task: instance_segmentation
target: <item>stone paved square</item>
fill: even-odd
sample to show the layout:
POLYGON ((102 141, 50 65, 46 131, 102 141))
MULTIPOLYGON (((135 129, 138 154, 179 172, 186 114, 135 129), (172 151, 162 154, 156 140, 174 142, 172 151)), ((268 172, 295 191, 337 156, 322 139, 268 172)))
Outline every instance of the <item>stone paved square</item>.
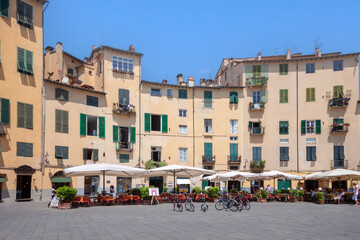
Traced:
POLYGON ((96 206, 66 210, 60 210, 47 208, 47 203, 41 202, 31 202, 27 203, 8 203, 0 204, 0 239, 139 239, 194 239, 198 240, 207 239, 360 239, 359 223, 360 219, 360 207, 346 204, 342 205, 319 205, 311 203, 286 203, 278 202, 262 204, 252 202, 250 211, 244 210, 240 212, 220 211, 216 210, 213 203, 209 203, 209 211, 205 213, 200 210, 200 203, 195 203, 196 209, 194 213, 188 212, 173 212, 171 204, 165 203, 154 206, 132 205, 96 206))

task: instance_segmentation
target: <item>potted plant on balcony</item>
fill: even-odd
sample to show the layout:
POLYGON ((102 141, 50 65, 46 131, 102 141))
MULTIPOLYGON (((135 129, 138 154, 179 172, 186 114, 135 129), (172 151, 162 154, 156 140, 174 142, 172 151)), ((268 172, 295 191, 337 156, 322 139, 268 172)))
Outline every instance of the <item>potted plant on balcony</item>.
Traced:
POLYGON ((250 171, 254 173, 259 173, 263 172, 265 165, 265 160, 261 160, 263 161, 252 161, 250 164, 250 171))
POLYGON ((324 192, 317 192, 315 196, 315 200, 316 199, 318 204, 325 204, 325 197, 323 193, 324 192))
POLYGON ((66 186, 65 186, 58 188, 56 191, 56 198, 57 196, 60 200, 59 201, 58 208, 61 209, 69 209, 71 208, 71 204, 75 197, 77 193, 77 190, 73 188, 66 186))

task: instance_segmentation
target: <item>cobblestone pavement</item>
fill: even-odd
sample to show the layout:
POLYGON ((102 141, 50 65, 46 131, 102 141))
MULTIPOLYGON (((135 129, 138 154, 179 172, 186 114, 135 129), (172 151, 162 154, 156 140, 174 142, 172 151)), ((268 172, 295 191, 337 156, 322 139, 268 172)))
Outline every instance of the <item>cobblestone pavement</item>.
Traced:
POLYGON ((29 202, 27 203, 0 203, 0 239, 138 239, 265 239, 360 239, 360 206, 344 205, 320 205, 309 203, 252 203, 250 211, 243 210, 242 212, 216 211, 213 203, 209 203, 209 211, 205 213, 200 211, 200 204, 196 202, 196 209, 195 213, 187 212, 173 212, 171 204, 163 204, 155 206, 101 206, 64 210, 51 209, 47 208, 47 203, 39 202, 29 202))

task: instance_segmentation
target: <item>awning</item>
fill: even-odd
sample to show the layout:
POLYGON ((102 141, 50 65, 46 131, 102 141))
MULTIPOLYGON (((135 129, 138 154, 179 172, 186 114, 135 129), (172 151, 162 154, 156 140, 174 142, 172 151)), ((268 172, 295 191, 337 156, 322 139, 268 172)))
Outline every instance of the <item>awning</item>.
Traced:
POLYGON ((72 178, 68 177, 53 177, 52 179, 51 177, 51 182, 54 183, 61 183, 68 182, 72 182, 72 178))
POLYGON ((2 177, 0 177, 0 184, 2 182, 6 182, 6 178, 2 177))
POLYGON ((190 185, 191 184, 190 179, 177 179, 177 184, 180 185, 190 185))

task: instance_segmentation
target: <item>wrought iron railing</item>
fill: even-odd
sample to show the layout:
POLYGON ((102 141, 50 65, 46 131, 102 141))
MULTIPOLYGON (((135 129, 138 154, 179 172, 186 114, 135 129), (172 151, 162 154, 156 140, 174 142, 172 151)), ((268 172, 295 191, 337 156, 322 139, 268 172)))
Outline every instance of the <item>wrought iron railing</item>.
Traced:
POLYGON ((252 127, 251 130, 251 135, 259 136, 264 135, 265 129, 265 127, 252 127))
POLYGON ((228 155, 227 158, 228 159, 228 163, 241 163, 241 156, 234 156, 228 155))
POLYGON ((265 87, 267 84, 268 77, 262 76, 260 77, 253 77, 249 78, 247 84, 248 82, 248 87, 265 87))
POLYGON ((256 103, 250 102, 249 105, 250 110, 263 110, 265 108, 265 104, 264 102, 256 103))
POLYGON ((342 160, 332 160, 331 163, 331 167, 334 168, 348 168, 348 160, 340 159, 342 160))
POLYGON ((215 155, 213 156, 202 156, 203 163, 215 163, 215 155))

